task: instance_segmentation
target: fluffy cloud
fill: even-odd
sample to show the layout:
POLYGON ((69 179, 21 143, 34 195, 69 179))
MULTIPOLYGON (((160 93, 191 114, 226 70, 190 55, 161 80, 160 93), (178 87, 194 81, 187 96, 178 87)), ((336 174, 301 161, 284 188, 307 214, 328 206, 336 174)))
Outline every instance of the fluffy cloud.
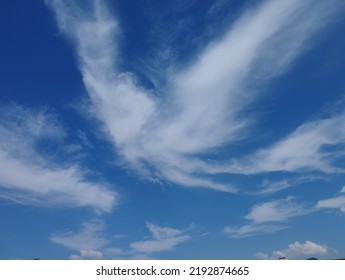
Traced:
MULTIPOLYGON (((103 124, 103 129, 115 146, 116 150, 129 165, 145 177, 169 181, 189 187, 202 187, 231 192, 235 191, 234 186, 216 183, 209 175, 218 172, 216 168, 203 160, 200 156, 226 144, 231 144, 246 136, 248 125, 252 123, 252 119, 242 113, 259 95, 255 88, 282 73, 303 50, 303 44, 334 14, 337 0, 325 3, 310 1, 266 1, 255 9, 246 13, 235 22, 224 36, 204 49, 195 61, 183 69, 167 77, 167 87, 153 89, 156 94, 144 88, 132 73, 121 72, 118 67, 120 56, 118 51, 119 37, 119 24, 110 14, 102 1, 94 1, 91 9, 86 11, 75 4, 68 4, 55 0, 46 0, 56 15, 59 29, 71 39, 77 51, 80 69, 84 83, 89 95, 93 113, 103 124)), ((221 163, 220 172, 236 173, 240 172, 251 173, 275 170, 294 170, 310 166, 329 171, 328 165, 323 163, 323 154, 313 154, 324 143, 309 137, 316 128, 305 125, 292 136, 271 148, 258 152, 245 166, 241 163, 239 168, 233 165, 226 167, 221 163), (304 140, 312 140, 311 147, 306 146, 302 157, 297 154, 304 140)))
POLYGON ((320 245, 313 242, 307 240, 303 245, 297 241, 291 244, 285 249, 280 250, 272 252, 270 257, 267 253, 258 252, 255 256, 259 259, 276 259, 282 257, 289 259, 305 259, 309 257, 316 257, 321 258, 336 252, 324 245, 320 245))
POLYGON ((106 186, 98 183, 90 182, 86 179, 86 171, 82 170, 78 165, 58 165, 42 151, 41 143, 54 143, 63 141, 66 134, 54 115, 47 110, 30 110, 20 106, 14 104, 0 107, 0 186, 0 197, 14 201, 18 203, 45 206, 91 207, 98 211, 105 212, 110 212, 116 201, 116 193, 112 191, 106 186))

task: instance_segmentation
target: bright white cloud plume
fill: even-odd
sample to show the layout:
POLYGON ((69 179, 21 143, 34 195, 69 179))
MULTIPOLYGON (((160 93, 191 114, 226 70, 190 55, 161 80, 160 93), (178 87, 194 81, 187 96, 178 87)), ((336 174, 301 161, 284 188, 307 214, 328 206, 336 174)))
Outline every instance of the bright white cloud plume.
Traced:
POLYGON ((336 252, 326 246, 315 243, 307 240, 303 245, 297 241, 291 244, 285 249, 280 250, 271 252, 271 257, 267 254, 260 252, 256 253, 256 257, 259 259, 276 259, 282 257, 289 259, 305 259, 309 257, 314 257, 321 258, 336 252))
POLYGON ((147 227, 151 233, 154 239, 149 240, 145 240, 131 243, 130 246, 136 253, 142 253, 150 255, 150 254, 160 252, 173 250, 176 246, 190 239, 191 236, 185 235, 183 231, 168 227, 160 227, 156 225, 151 223, 146 223, 147 227))
POLYGON ((54 115, 46 110, 29 110, 17 105, 12 104, 7 106, 1 105, 0 110, 1 119, 0 125, 0 197, 14 201, 18 203, 45 206, 91 207, 98 211, 107 212, 111 210, 115 203, 116 194, 105 186, 101 184, 90 182, 86 179, 85 172, 78 165, 59 166, 50 161, 48 157, 40 149, 48 142, 53 143, 64 140, 65 133, 54 115))
POLYGON ((239 227, 234 227, 226 226, 224 229, 224 233, 230 238, 240 238, 252 236, 262 234, 266 234, 271 233, 282 230, 287 228, 287 226, 281 223, 286 221, 291 218, 299 216, 308 214, 311 210, 307 210, 302 206, 297 203, 294 197, 287 197, 287 198, 264 203, 253 206, 251 212, 244 217, 252 222, 250 224, 239 227))
MULTIPOLYGON (((81 73, 90 98, 94 114, 104 124, 104 129, 124 160, 146 177, 166 180, 189 187, 204 187, 231 192, 235 191, 234 187, 214 182, 208 175, 213 172, 211 167, 199 157, 225 144, 230 144, 244 137, 247 126, 251 123, 251 118, 241 113, 260 95, 254 88, 268 81, 285 70, 304 48, 304 44, 320 27, 324 25, 336 9, 338 1, 317 2, 311 1, 267 1, 240 17, 223 37, 209 45, 205 49, 192 64, 167 78, 168 87, 155 89, 156 95, 142 87, 134 75, 126 72, 121 72, 118 66, 121 55, 118 50, 119 40, 119 24, 111 15, 102 1, 93 1, 92 7, 80 8, 86 3, 68 2, 53 0, 46 0, 55 13, 60 31, 70 37, 77 51, 81 73)), ((321 157, 313 157, 312 152, 319 147, 319 142, 313 142, 311 147, 305 151, 305 160, 297 160, 295 152, 286 146, 295 143, 293 150, 299 148, 297 141, 310 136, 300 131, 313 129, 303 126, 292 139, 285 140, 269 150, 260 151, 249 164, 248 172, 275 170, 292 170, 306 166, 306 160, 315 167, 326 169, 321 157)), ((230 167, 227 172, 240 172, 230 167)))

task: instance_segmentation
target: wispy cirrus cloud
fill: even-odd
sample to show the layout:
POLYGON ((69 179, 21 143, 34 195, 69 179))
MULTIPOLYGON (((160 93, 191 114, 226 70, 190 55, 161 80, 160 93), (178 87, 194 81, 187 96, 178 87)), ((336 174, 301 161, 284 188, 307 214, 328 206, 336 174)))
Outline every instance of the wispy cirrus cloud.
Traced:
POLYGON ((202 156, 224 145, 228 145, 246 137, 248 128, 253 121, 252 117, 244 113, 251 104, 260 97, 259 88, 276 76, 284 72, 299 54, 305 50, 305 43, 320 27, 324 26, 336 11, 336 0, 325 3, 309 1, 266 1, 254 9, 246 12, 231 26, 225 35, 207 46, 197 57, 195 61, 167 77, 167 86, 153 89, 145 89, 134 74, 122 71, 119 66, 121 57, 118 46, 121 42, 119 38, 120 29, 118 21, 112 17, 103 1, 95 1, 85 9, 78 1, 70 3, 53 0, 46 0, 55 13, 59 29, 70 38, 78 54, 80 70, 89 95, 94 115, 102 122, 104 130, 122 158, 145 177, 168 181, 188 187, 202 187, 231 192, 236 190, 234 186, 218 183, 209 174, 220 172, 235 173, 247 173, 264 172, 268 170, 295 170, 310 165, 317 168, 330 171, 329 166, 323 162, 323 155, 311 153, 321 145, 316 141, 304 154, 305 160, 297 160, 293 150, 285 151, 287 145, 294 144, 300 139, 307 137, 313 128, 304 125, 291 138, 281 141, 272 148, 260 151, 249 159, 249 163, 229 166, 222 161, 218 170, 203 160, 202 156))
POLYGON ((72 255, 71 254, 70 259, 75 260, 83 260, 87 259, 92 260, 103 259, 104 257, 102 253, 97 251, 89 250, 80 250, 80 254, 78 255, 72 255))
POLYGON ((71 250, 76 250, 79 254, 72 254, 69 258, 74 260, 89 259, 95 260, 96 259, 101 259, 106 258, 102 251, 105 246, 110 242, 104 235, 104 231, 105 227, 103 220, 92 220, 92 221, 83 223, 79 231, 66 231, 52 234, 49 238, 52 242, 65 247, 71 250))
POLYGON ((288 227, 284 225, 268 224, 250 224, 239 227, 235 227, 229 226, 224 227, 223 232, 227 237, 235 239, 242 238, 259 235, 264 234, 268 234, 283 230, 288 228, 288 227))
POLYGON ((299 185, 317 181, 326 180, 326 178, 319 176, 313 176, 309 175, 311 176, 303 176, 284 179, 276 181, 265 179, 260 186, 259 190, 256 192, 253 194, 270 195, 283 190, 299 185))
POLYGON ((226 226, 223 231, 229 238, 240 238, 252 236, 262 234, 272 233, 278 231, 288 228, 285 222, 294 217, 305 215, 312 211, 297 203, 295 198, 290 196, 284 199, 276 200, 259 204, 253 206, 249 214, 245 215, 245 219, 252 221, 250 224, 239 227, 234 227, 226 226))
POLYGON ((286 223, 291 219, 300 216, 306 215, 325 209, 338 209, 343 212, 345 212, 345 194, 345 186, 341 191, 340 195, 336 197, 320 200, 315 205, 310 207, 297 203, 296 198, 291 196, 284 199, 274 200, 255 205, 253 206, 251 210, 244 218, 250 221, 252 223, 238 227, 226 226, 223 230, 224 234, 230 238, 241 238, 264 234, 273 233, 277 231, 284 230, 290 226, 286 223))
POLYGON ((76 231, 66 231, 59 233, 52 234, 49 239, 53 242, 69 249, 77 251, 79 254, 71 254, 70 259, 139 259, 150 259, 154 257, 154 254, 170 251, 176 249, 177 246, 188 241, 191 237, 185 233, 187 230, 181 230, 170 227, 162 227, 147 221, 146 226, 152 236, 150 239, 146 239, 128 244, 128 248, 119 248, 110 246, 114 240, 108 236, 105 236, 105 223, 101 220, 94 220, 92 221, 83 223, 80 230, 76 231))
POLYGON ((304 123, 288 136, 267 148, 263 148, 255 153, 240 160, 228 167, 227 172, 231 172, 247 174, 253 174, 265 172, 280 171, 294 172, 305 171, 320 171, 325 173, 344 172, 344 168, 336 166, 335 161, 344 154, 343 147, 345 140, 345 134, 343 129, 338 129, 344 126, 345 120, 345 113, 342 112, 328 118, 320 119, 304 123), (331 147, 337 147, 336 152, 330 150, 331 147))
POLYGON ((131 258, 132 254, 129 250, 113 247, 110 246, 113 241, 107 233, 106 235, 106 226, 103 220, 97 218, 82 224, 78 230, 68 230, 51 234, 49 240, 54 243, 76 252, 69 256, 69 259, 76 260, 89 259, 93 260, 102 259, 127 259, 131 258))
POLYGON ((74 250, 89 252, 93 251, 95 252, 99 249, 104 247, 108 242, 107 238, 103 236, 103 232, 105 227, 103 222, 99 220, 93 220, 95 221, 85 222, 79 231, 67 231, 59 233, 52 234, 49 239, 53 242, 57 244, 61 245, 67 248, 74 250))
POLYGON ((256 258, 261 259, 277 259, 281 257, 284 257, 288 259, 304 259, 310 257, 314 257, 323 258, 332 254, 336 254, 336 251, 324 245, 321 245, 307 240, 304 244, 297 241, 288 245, 289 246, 285 249, 273 251, 270 255, 265 253, 259 252, 255 254, 256 258))
POLYGON ((185 242, 190 239, 190 236, 185 234, 184 231, 176 229, 169 227, 161 227, 151 223, 146 223, 146 225, 153 237, 153 239, 134 242, 129 245, 136 253, 142 253, 150 255, 154 253, 168 251, 172 250, 178 245, 185 242))
POLYGON ((42 143, 52 143, 61 142, 57 145, 61 145, 66 134, 64 130, 57 120, 56 116, 47 109, 28 109, 15 104, 9 105, 1 105, 0 110, 1 119, 0 126, 0 197, 11 200, 17 203, 50 207, 54 206, 75 207, 91 207, 100 212, 110 212, 116 201, 117 194, 106 186, 102 184, 91 182, 87 180, 86 171, 77 165, 73 164, 58 164, 42 151, 42 143))
POLYGON ((249 220, 255 223, 280 222, 285 221, 292 217, 294 217, 306 214, 307 211, 300 205, 296 202, 295 198, 290 196, 284 199, 269 201, 271 202, 267 202, 257 205, 253 206, 251 212, 244 217, 249 220))

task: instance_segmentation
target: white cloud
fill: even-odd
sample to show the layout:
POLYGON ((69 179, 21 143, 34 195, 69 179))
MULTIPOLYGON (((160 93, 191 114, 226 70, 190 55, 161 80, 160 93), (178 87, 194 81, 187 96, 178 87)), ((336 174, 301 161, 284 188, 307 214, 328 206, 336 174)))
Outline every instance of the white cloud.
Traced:
POLYGON ((252 210, 249 214, 244 217, 249 220, 255 223, 280 222, 285 221, 290 218, 306 214, 307 211, 300 205, 296 202, 294 197, 287 197, 286 199, 276 200, 268 202, 253 206, 252 210))
POLYGON ((259 190, 253 194, 256 194, 269 195, 294 186, 302 184, 321 180, 325 180, 325 178, 318 176, 300 176, 302 177, 290 178, 277 181, 273 181, 265 179, 262 183, 259 190))
POLYGON ((82 172, 75 167, 65 168, 47 168, 25 163, 2 154, 0 156, 0 185, 1 183, 0 197, 6 198, 24 204, 44 206, 91 207, 98 211, 110 212, 115 202, 115 193, 109 190, 104 186, 100 184, 92 183, 86 181, 82 172))
MULTIPOLYGON (((316 207, 316 208, 321 209, 338 209, 344 213, 345 213, 345 195, 340 195, 337 197, 331 198, 318 201, 316 207)), ((345 191, 345 187, 343 187, 341 191, 341 193, 344 193, 345 191)))
MULTIPOLYGON (((95 116, 104 124, 104 129, 124 160, 146 177, 169 181, 189 187, 205 187, 223 191, 234 191, 234 187, 216 183, 207 176, 213 172, 211 166, 199 158, 199 154, 204 154, 222 145, 231 143, 245 137, 245 129, 251 122, 251 117, 243 116, 242 111, 259 96, 254 88, 283 72, 299 53, 304 50, 304 43, 321 26, 325 24, 327 16, 336 10, 333 1, 325 3, 310 1, 266 1, 256 9, 246 13, 236 21, 224 37, 210 44, 191 65, 167 78, 169 87, 155 89, 157 96, 140 86, 133 74, 120 72, 117 67, 120 56, 117 46, 119 42, 119 26, 116 20, 110 16, 102 1, 95 1, 90 11, 83 10, 79 7, 56 0, 46 0, 55 13, 60 30, 71 38, 77 51, 84 83, 87 89, 95 116)), ((296 151, 300 148, 299 139, 289 139, 268 150, 260 151, 244 172, 260 172, 268 170, 294 169, 306 166, 305 161, 320 168, 326 168, 320 158, 312 156, 313 149, 319 146, 315 143, 303 153, 306 159, 300 161, 296 151), (291 151, 290 144, 295 144, 291 151)), ((305 135, 297 135, 297 138, 309 138, 305 135)), ((232 167, 228 172, 240 172, 232 167)))
POLYGON ((223 231, 224 233, 227 237, 235 239, 248 237, 263 234, 268 234, 283 230, 287 228, 287 226, 270 224, 248 224, 250 225, 246 225, 239 227, 234 227, 226 226, 223 231))
POLYGON ((100 220, 95 220, 93 221, 83 223, 80 230, 76 231, 66 231, 59 233, 52 234, 49 239, 53 242, 69 249, 77 251, 79 253, 70 255, 70 259, 152 259, 154 254, 162 252, 174 250, 179 245, 189 240, 190 236, 185 234, 185 230, 181 230, 169 227, 161 227, 152 223, 147 222, 146 225, 152 236, 152 238, 130 243, 127 248, 119 248, 110 246, 114 240, 119 238, 113 235, 113 239, 105 236, 105 228, 104 223, 100 220))
POLYGON ((256 259, 262 260, 266 260, 270 259, 269 255, 261 252, 257 252, 255 255, 256 259))
POLYGON ((260 252, 256 253, 256 257, 260 259, 276 259, 282 257, 289 259, 305 259, 309 257, 314 257, 321 258, 336 252, 326 246, 315 243, 307 240, 303 245, 297 241, 291 244, 285 249, 274 251, 270 255, 260 252))
POLYGON ((78 255, 72 255, 71 254, 70 259, 75 260, 82 260, 86 259, 93 260, 103 259, 104 257, 102 253, 97 251, 89 250, 80 250, 80 254, 78 255))
POLYGON ((36 108, 28 109, 23 106, 18 105, 14 103, 8 104, 0 104, 0 148, 2 153, 12 155, 14 157, 23 159, 28 158, 38 163, 42 162, 42 158, 33 150, 39 148, 40 141, 48 140, 53 143, 62 141, 66 136, 66 132, 59 122, 56 115, 50 110, 43 108, 38 109, 36 108))
POLYGON ((50 238, 51 241, 58 244, 70 249, 76 250, 84 253, 84 257, 91 254, 99 249, 103 248, 108 242, 108 241, 103 235, 104 224, 100 221, 94 221, 90 222, 85 222, 79 232, 68 231, 51 235, 50 238))
POLYGON ((55 116, 46 110, 30 110, 13 104, 6 106, 0 106, 0 112, 1 116, 0 125, 0 197, 14 201, 18 203, 45 206, 91 207, 98 211, 105 212, 110 212, 116 201, 116 192, 109 190, 107 186, 97 183, 89 182, 86 178, 86 172, 76 165, 61 166, 55 163, 44 153, 39 152, 41 148, 40 141, 48 141, 51 143, 61 142, 66 135, 64 131, 57 121, 55 116))
POLYGON ((154 224, 147 222, 146 225, 149 230, 152 234, 155 239, 158 240, 165 240, 176 236, 181 234, 181 231, 173 228, 167 227, 160 227, 154 224))
POLYGON ((77 136, 79 137, 81 141, 84 146, 90 149, 95 149, 95 147, 90 141, 84 132, 80 130, 77 131, 77 136))
POLYGON ((334 160, 343 155, 343 151, 334 153, 330 152, 326 147, 336 147, 336 145, 343 144, 345 140, 345 130, 340 128, 344 127, 345 119, 345 113, 343 112, 331 117, 308 122, 301 125, 291 134, 269 147, 258 151, 252 155, 242 159, 219 171, 248 174, 277 171, 284 171, 293 172, 307 170, 312 170, 321 171, 326 173, 339 172, 344 172, 344 169, 333 165, 334 160))
MULTIPOLYGON (((96 219, 89 222, 82 223, 80 230, 74 231, 70 230, 52 234, 49 238, 49 240, 64 247, 78 252, 77 254, 73 254, 68 257, 73 260, 92 259, 94 260, 99 259, 126 259, 130 258, 133 254, 129 250, 125 250, 118 248, 109 246, 113 240, 105 235, 105 225, 103 221, 98 219, 96 219)), ((114 240, 118 238, 117 236, 114 236, 114 240)))
POLYGON ((339 197, 328 199, 322 200, 317 203, 317 207, 320 208, 338 208, 343 212, 345 213, 345 196, 339 196, 339 197))
POLYGON ((296 202, 294 197, 288 197, 284 199, 276 200, 256 205, 253 206, 249 214, 244 217, 252 222, 250 224, 239 227, 234 227, 226 226, 223 231, 230 238, 240 238, 263 234, 273 233, 288 228, 287 226, 281 223, 288 221, 291 218, 299 216, 308 214, 311 210, 307 210, 301 205, 296 202))
POLYGON ((150 255, 150 254, 160 252, 173 250, 176 246, 180 244, 185 242, 190 239, 191 236, 185 235, 183 231, 168 227, 160 227, 156 225, 151 223, 146 223, 147 227, 153 236, 153 240, 145 240, 131 243, 130 246, 136 253, 142 253, 150 255))

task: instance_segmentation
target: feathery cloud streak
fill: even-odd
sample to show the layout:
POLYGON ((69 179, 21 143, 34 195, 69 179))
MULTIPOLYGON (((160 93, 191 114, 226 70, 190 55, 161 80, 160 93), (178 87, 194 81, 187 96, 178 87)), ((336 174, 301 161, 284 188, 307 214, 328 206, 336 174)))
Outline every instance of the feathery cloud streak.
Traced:
POLYGON ((54 115, 46 110, 29 110, 13 104, 7 106, 1 105, 0 110, 0 197, 24 204, 45 206, 90 207, 98 211, 105 212, 110 212, 116 201, 116 193, 110 190, 105 186, 101 184, 90 182, 86 179, 85 172, 77 165, 60 166, 55 164, 38 151, 41 141, 49 140, 51 142, 62 141, 66 134, 54 115))
MULTIPOLYGON (((257 89, 285 70, 304 48, 303 44, 322 26, 327 22, 327 17, 335 11, 333 1, 324 3, 309 1, 266 1, 261 5, 240 17, 223 37, 209 45, 198 57, 196 61, 168 77, 168 86, 156 89, 157 95, 153 95, 149 89, 144 89, 133 74, 121 71, 117 65, 121 55, 118 51, 119 37, 119 24, 111 15, 102 1, 93 1, 90 9, 84 9, 76 2, 65 2, 54 0, 46 0, 56 15, 59 29, 71 39, 78 55, 80 68, 92 105, 94 114, 104 124, 104 129, 125 161, 148 178, 166 180, 189 187, 205 187, 228 192, 235 191, 234 187, 215 182, 209 175, 218 171, 202 160, 200 156, 226 144, 230 144, 246 136, 246 130, 252 121, 251 117, 243 114, 247 107, 260 96, 257 89)), ((256 157, 266 157, 266 166, 259 166, 258 172, 264 171, 280 160, 274 157, 280 151, 273 154, 263 155, 261 151, 256 157)), ((221 172, 238 173, 236 168, 226 168, 224 163, 220 163, 221 172)), ((293 161, 285 169, 291 169, 298 164, 293 161)), ((317 167, 325 169, 319 158, 317 167)), ((243 168, 254 173, 252 166, 243 168)))
POLYGON ((261 189, 256 192, 253 194, 270 195, 280 191, 290 188, 294 186, 302 184, 307 183, 324 180, 326 180, 326 179, 320 176, 302 176, 300 177, 292 178, 280 180, 279 181, 263 180, 263 181, 260 188, 261 189))
POLYGON ((334 162, 338 158, 343 156, 344 151, 342 145, 345 141, 345 133, 343 128, 345 121, 345 113, 343 112, 328 118, 307 122, 298 127, 297 129, 285 138, 272 145, 272 146, 258 151, 254 154, 237 161, 230 166, 226 171, 236 173, 251 174, 274 171, 284 171, 293 172, 305 170, 312 170, 321 171, 327 173, 340 172, 344 172, 344 169, 336 166, 334 162), (332 152, 329 148, 336 147, 339 146, 336 153, 332 152))
POLYGON ((133 250, 139 253, 151 254, 157 252, 168 251, 174 249, 177 245, 187 241, 191 236, 185 235, 183 231, 168 227, 160 227, 156 225, 151 223, 146 223, 147 227, 153 235, 153 240, 145 240, 131 243, 130 246, 133 250))
POLYGON ((93 221, 84 223, 79 231, 68 231, 51 235, 50 240, 55 243, 70 249, 78 251, 80 255, 71 255, 70 259, 92 259, 113 258, 139 259, 144 258, 152 258, 152 254, 169 251, 175 249, 175 247, 189 240, 190 236, 185 234, 185 231, 169 227, 161 227, 155 224, 147 222, 146 225, 152 235, 152 239, 133 242, 129 244, 129 249, 123 249, 111 247, 106 247, 113 241, 109 238, 106 238, 104 234, 105 227, 103 222, 100 220, 95 220, 93 221))
POLYGON ((254 205, 251 210, 250 213, 245 216, 245 219, 250 220, 251 224, 246 225, 239 227, 234 227, 226 226, 223 231, 228 237, 233 238, 240 238, 262 234, 272 233, 278 231, 282 230, 287 228, 287 226, 280 223, 287 221, 291 218, 299 216, 308 214, 311 210, 307 210, 296 202, 294 197, 287 197, 288 198, 263 203, 258 205, 254 205))
POLYGON ((99 249, 105 246, 109 242, 103 235, 104 225, 102 221, 96 221, 87 222, 83 224, 81 229, 77 232, 69 231, 61 233, 54 234, 50 236, 50 240, 53 242, 73 250, 77 250, 81 252, 92 252, 90 251, 96 252, 95 250, 99 249))

